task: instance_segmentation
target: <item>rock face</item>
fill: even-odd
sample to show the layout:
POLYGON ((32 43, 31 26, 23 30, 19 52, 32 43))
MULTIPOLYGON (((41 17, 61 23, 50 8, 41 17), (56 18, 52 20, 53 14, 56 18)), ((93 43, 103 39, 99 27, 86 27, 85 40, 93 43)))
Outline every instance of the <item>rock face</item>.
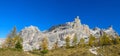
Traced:
POLYGON ((0 48, 2 48, 2 45, 5 40, 6 39, 0 39, 0 48))
POLYGON ((118 35, 118 34, 112 27, 111 25, 108 29, 101 29, 97 27, 91 30, 90 29, 91 34, 98 38, 98 37, 102 36, 104 32, 109 35, 113 37, 119 36, 118 35))
POLYGON ((43 39, 44 38, 48 38, 48 44, 49 44, 48 48, 51 49, 52 49, 53 46, 56 41, 58 41, 58 46, 60 47, 65 45, 65 40, 67 36, 69 36, 71 41, 71 46, 72 44, 72 40, 75 35, 76 35, 78 39, 78 43, 80 39, 83 38, 84 38, 86 42, 88 41, 89 37, 90 34, 94 35, 96 37, 100 37, 103 33, 104 32, 105 32, 110 35, 115 36, 119 35, 114 31, 112 27, 111 27, 107 29, 100 29, 96 27, 95 29, 90 29, 88 25, 83 24, 82 25, 80 20, 78 15, 76 19, 75 17, 75 21, 72 22, 68 22, 64 24, 57 25, 52 27, 46 31, 45 32, 41 32, 36 26, 25 27, 25 29, 24 29, 19 33, 20 35, 23 39, 23 47, 24 51, 29 51, 34 49, 38 49, 40 48, 40 44, 43 39))
POLYGON ((28 50, 38 49, 39 47, 40 41, 42 41, 43 36, 43 32, 42 34, 38 28, 34 26, 29 26, 31 27, 25 27, 25 29, 23 29, 20 33, 20 35, 23 39, 23 47, 24 51, 30 51, 28 50))

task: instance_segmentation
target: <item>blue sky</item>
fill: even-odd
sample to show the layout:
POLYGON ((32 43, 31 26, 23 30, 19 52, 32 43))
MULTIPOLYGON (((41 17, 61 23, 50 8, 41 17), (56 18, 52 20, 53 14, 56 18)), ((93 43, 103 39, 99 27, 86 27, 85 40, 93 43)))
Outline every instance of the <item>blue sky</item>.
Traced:
POLYGON ((46 30, 52 26, 53 25, 61 24, 69 21, 73 21, 76 16, 80 16, 80 18, 83 24, 87 24, 91 27, 90 28, 98 27, 102 28, 106 28, 111 25, 112 25, 115 30, 119 33, 120 33, 119 28, 120 30, 120 23, 119 25, 120 17, 120 1, 118 0, 0 0, 0 37, 2 38, 6 37, 9 32, 10 34, 11 29, 16 25, 18 32, 26 26, 35 25, 33 26, 38 26, 38 27, 41 31, 46 30))

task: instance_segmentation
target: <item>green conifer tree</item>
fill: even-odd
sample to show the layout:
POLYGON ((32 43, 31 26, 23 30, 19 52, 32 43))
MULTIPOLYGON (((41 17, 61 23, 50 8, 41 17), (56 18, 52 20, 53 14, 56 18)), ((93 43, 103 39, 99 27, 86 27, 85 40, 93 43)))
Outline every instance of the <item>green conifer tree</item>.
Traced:
POLYGON ((22 50, 22 45, 20 41, 17 41, 15 45, 15 48, 18 49, 22 50))

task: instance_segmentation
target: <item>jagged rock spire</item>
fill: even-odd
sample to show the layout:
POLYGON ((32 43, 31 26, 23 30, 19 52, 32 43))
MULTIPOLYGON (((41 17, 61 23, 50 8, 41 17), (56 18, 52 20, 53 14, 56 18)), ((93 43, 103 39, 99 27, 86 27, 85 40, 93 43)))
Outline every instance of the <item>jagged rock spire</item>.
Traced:
POLYGON ((78 15, 75 19, 74 24, 74 28, 79 28, 81 26, 81 22, 79 18, 79 17, 78 15))
POLYGON ((110 25, 108 29, 112 30, 113 29, 112 24, 111 27, 110 25))
POLYGON ((81 22, 79 18, 79 17, 78 15, 75 19, 75 23, 76 23, 80 24, 81 22))

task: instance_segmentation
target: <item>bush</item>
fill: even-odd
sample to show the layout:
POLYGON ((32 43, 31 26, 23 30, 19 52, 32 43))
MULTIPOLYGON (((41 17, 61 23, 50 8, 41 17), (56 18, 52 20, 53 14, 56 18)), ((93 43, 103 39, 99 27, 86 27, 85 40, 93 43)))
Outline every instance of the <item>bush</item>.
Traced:
POLYGON ((42 50, 41 53, 44 54, 48 53, 48 50, 42 50))

